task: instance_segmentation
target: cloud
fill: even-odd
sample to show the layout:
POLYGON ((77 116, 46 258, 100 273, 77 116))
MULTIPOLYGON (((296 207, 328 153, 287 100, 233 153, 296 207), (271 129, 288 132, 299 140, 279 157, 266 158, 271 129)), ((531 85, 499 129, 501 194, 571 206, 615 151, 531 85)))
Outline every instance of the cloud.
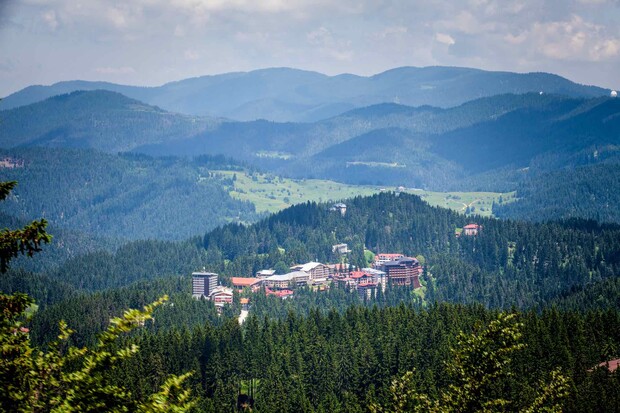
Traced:
POLYGON ((435 65, 474 66, 495 70, 546 71, 588 79, 605 68, 605 82, 618 82, 617 67, 620 63, 620 24, 620 0, 436 0, 421 2, 357 0, 141 0, 0 0, 0 51, 14 62, 11 74, 0 79, 0 94, 24 85, 87 77, 142 84, 157 84, 186 77, 275 66, 290 66, 333 74, 346 72, 372 74, 394 67, 408 65, 418 66, 435 65))
POLYGON ((453 45, 456 43, 453 37, 448 34, 442 33, 436 33, 435 38, 436 41, 443 44, 449 45, 453 45))
POLYGON ((567 21, 545 22, 536 22, 532 27, 528 36, 537 46, 538 51, 548 58, 560 60, 585 60, 595 62, 617 57, 620 53, 620 38, 606 33, 603 26, 587 22, 581 17, 574 14, 571 19, 567 21))

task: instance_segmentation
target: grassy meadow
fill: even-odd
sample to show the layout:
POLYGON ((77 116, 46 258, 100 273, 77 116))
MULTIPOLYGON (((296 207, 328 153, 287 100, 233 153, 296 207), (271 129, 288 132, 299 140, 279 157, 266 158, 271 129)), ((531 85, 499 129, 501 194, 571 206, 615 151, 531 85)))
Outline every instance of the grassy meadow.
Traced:
MULTIPOLYGON (((258 212, 273 213, 292 205, 308 201, 325 202, 336 201, 360 195, 365 196, 374 194, 384 190, 397 190, 397 188, 387 187, 349 185, 327 180, 310 179, 300 180, 293 180, 268 174, 250 173, 239 171, 212 171, 217 174, 234 179, 233 184, 229 189, 231 196, 240 200, 250 201, 255 205, 258 212)), ((478 192, 436 192, 407 188, 403 191, 419 196, 433 206, 440 206, 464 213, 468 212, 485 216, 491 216, 493 202, 508 202, 514 201, 514 193, 478 192)))

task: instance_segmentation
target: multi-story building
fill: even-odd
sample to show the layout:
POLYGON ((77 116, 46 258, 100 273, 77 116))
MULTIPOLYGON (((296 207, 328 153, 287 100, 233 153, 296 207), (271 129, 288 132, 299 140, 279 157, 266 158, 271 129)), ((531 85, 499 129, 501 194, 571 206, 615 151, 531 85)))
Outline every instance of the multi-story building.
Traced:
POLYGON ((308 274, 310 280, 326 280, 330 275, 330 269, 327 265, 317 262, 310 262, 305 264, 296 265, 290 268, 293 271, 300 271, 304 272, 308 274))
POLYGON ((404 254, 392 253, 379 253, 375 255, 374 264, 375 268, 378 268, 384 265, 385 263, 403 258, 404 258, 404 254))
POLYGON ((218 275, 214 273, 204 272, 193 272, 192 275, 192 295, 194 298, 209 297, 214 290, 217 286, 218 282, 218 275))
POLYGON ((295 271, 282 275, 275 275, 268 277, 263 280, 264 285, 268 288, 277 289, 288 289, 295 286, 300 285, 307 285, 309 280, 309 274, 305 272, 301 271, 295 271))
POLYGON ((419 277, 423 272, 422 268, 417 259, 408 257, 403 258, 385 263, 383 267, 389 282, 393 285, 403 286, 406 285, 413 285, 415 289, 421 287, 419 277))

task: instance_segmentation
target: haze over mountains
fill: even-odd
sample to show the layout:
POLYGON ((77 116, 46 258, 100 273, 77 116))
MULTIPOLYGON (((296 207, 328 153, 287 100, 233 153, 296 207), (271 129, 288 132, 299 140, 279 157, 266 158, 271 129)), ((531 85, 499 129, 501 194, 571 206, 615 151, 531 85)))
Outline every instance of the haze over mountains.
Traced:
POLYGON ((31 86, 4 98, 0 103, 0 110, 23 106, 43 100, 49 97, 74 91, 103 89, 120 93, 126 96, 170 111, 193 115, 206 115, 244 121, 262 119, 283 122, 311 122, 331 117, 356 108, 387 102, 399 103, 410 106, 430 105, 440 107, 451 107, 478 98, 508 93, 517 94, 540 91, 574 97, 595 97, 609 94, 609 90, 593 86, 579 85, 559 76, 546 73, 527 73, 493 72, 476 69, 453 67, 400 67, 368 77, 347 74, 328 76, 319 73, 287 68, 274 68, 193 78, 165 84, 158 87, 135 87, 102 82, 74 81, 60 82, 50 86, 31 86))

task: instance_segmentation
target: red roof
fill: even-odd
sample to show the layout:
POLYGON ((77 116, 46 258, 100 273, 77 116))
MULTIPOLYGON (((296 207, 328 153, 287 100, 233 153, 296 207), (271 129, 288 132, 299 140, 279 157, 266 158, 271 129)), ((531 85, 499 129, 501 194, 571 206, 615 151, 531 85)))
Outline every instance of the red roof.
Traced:
POLYGON ((617 370, 620 365, 620 359, 613 359, 615 360, 611 360, 598 364, 597 367, 605 367, 611 372, 613 372, 617 370))
POLYGON ((238 287, 243 287, 247 286, 249 287, 261 281, 261 280, 257 278, 237 277, 232 277, 231 279, 233 286, 238 287))
POLYGON ((365 276, 370 276, 370 275, 364 272, 358 271, 354 271, 350 273, 351 278, 357 279, 365 276))
POLYGON ((249 300, 250 302, 249 298, 241 298, 240 300, 240 304, 249 304, 249 300))
POLYGON ((469 224, 463 227, 465 229, 479 229, 480 227, 480 225, 476 224, 469 224))

